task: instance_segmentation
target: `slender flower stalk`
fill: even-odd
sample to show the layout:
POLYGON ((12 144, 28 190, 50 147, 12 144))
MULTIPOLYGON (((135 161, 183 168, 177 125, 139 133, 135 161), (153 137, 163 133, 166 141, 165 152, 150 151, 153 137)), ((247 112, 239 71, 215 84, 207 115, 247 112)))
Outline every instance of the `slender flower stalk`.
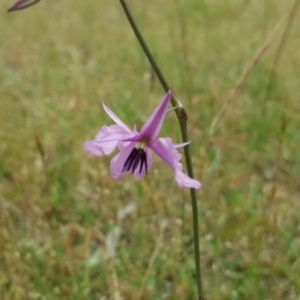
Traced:
POLYGON ((107 126, 103 126, 98 133, 93 141, 89 141, 85 143, 85 151, 93 155, 98 156, 111 154, 117 147, 121 150, 111 161, 110 170, 112 177, 117 180, 121 179, 124 173, 131 173, 138 179, 149 172, 152 165, 152 159, 151 150, 155 153, 173 169, 176 182, 180 188, 192 188, 199 189, 201 186, 200 182, 190 178, 182 172, 183 167, 180 161, 181 155, 177 150, 177 148, 185 146, 190 143, 173 144, 171 138, 160 138, 158 137, 164 121, 171 98, 172 92, 169 91, 141 129, 139 133, 134 125, 133 131, 111 111, 108 107, 103 104, 103 107, 107 114, 115 121, 116 125, 107 126))
MULTIPOLYGON (((202 286, 201 274, 200 255, 199 227, 198 220, 198 212, 197 199, 195 189, 191 187, 190 192, 192 205, 193 219, 194 249, 194 253, 196 274, 196 279, 198 295, 199 300, 204 300, 202 286)), ((157 64, 148 47, 135 21, 126 1, 127 0, 119 0, 131 26, 144 52, 157 76, 163 88, 166 93, 170 88, 170 87, 157 64)), ((182 107, 175 110, 179 123, 181 131, 182 141, 183 143, 187 143, 189 140, 187 126, 186 122, 187 118, 187 113, 182 107)), ((188 176, 194 179, 194 175, 191 157, 189 145, 187 144, 184 148, 185 159, 186 163, 188 176)), ((171 103, 173 107, 177 106, 176 100, 172 96, 171 103)))
POLYGON ((39 0, 17 0, 8 10, 8 12, 10 12, 24 9, 33 5, 41 1, 39 0))

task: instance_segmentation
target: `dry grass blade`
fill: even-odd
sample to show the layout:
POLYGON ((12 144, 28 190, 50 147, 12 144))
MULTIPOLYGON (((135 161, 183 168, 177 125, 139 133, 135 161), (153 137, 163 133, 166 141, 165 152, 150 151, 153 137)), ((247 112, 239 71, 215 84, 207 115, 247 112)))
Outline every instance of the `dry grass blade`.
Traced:
POLYGON ((213 120, 209 130, 209 134, 212 135, 216 126, 220 120, 225 111, 229 105, 237 96, 241 90, 245 81, 254 67, 259 61, 263 55, 269 47, 271 43, 271 42, 280 26, 281 22, 279 22, 276 26, 272 33, 262 46, 258 51, 252 60, 241 75, 237 83, 230 93, 223 105, 213 120))
POLYGON ((191 99, 191 91, 193 88, 193 82, 190 77, 191 69, 190 71, 190 66, 188 58, 190 54, 187 30, 188 30, 186 18, 185 14, 182 7, 181 6, 180 0, 174 0, 176 9, 178 16, 179 23, 180 39, 182 56, 182 60, 185 72, 184 81, 184 83, 188 99, 191 99))
POLYGON ((286 44, 294 22, 300 5, 300 0, 295 0, 295 1, 290 11, 289 15, 288 20, 285 27, 277 50, 275 56, 271 69, 269 77, 268 83, 264 100, 264 107, 267 99, 268 99, 272 83, 273 82, 276 75, 277 66, 278 66, 284 50, 284 48, 286 44))
POLYGON ((144 276, 140 290, 138 294, 139 295, 137 299, 141 300, 143 296, 143 294, 146 284, 148 278, 153 270, 155 261, 158 256, 160 250, 162 246, 164 230, 166 226, 165 226, 164 222, 162 225, 161 223, 159 234, 156 241, 155 247, 152 254, 149 262, 148 267, 144 276))
MULTIPOLYGON (((109 244, 109 240, 108 236, 105 237, 106 250, 108 257, 107 256, 107 261, 111 276, 110 281, 109 279, 108 284, 110 288, 111 296, 113 300, 120 300, 122 299, 120 291, 119 282, 116 269, 115 267, 114 258, 112 255, 110 248, 111 248, 109 244)), ((117 242, 118 241, 115 241, 115 247, 117 242)), ((114 232, 113 235, 115 235, 114 232)))
POLYGON ((36 146, 39 153, 41 157, 43 162, 46 160, 46 156, 45 151, 42 140, 40 134, 37 130, 34 130, 34 137, 36 146))

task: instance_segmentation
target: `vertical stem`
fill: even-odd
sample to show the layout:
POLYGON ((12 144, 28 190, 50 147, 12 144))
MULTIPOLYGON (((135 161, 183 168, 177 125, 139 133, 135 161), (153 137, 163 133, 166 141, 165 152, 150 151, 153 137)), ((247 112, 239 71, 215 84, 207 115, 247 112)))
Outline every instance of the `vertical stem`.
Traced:
MULTIPOLYGON (((199 300, 204 300, 202 293, 201 267, 200 262, 200 251, 198 213, 197 201, 195 189, 190 189, 191 200, 192 204, 193 224, 194 250, 196 277, 198 296, 199 300)), ((134 19, 128 6, 126 0, 119 0, 131 26, 142 48, 158 78, 163 88, 167 93, 170 87, 157 64, 136 24, 134 19)), ((187 120, 188 116, 184 108, 180 107, 175 110, 180 127, 182 140, 184 142, 190 141, 189 140, 187 128, 187 120)), ((187 169, 187 172, 190 178, 194 178, 192 162, 190 152, 190 146, 188 145, 184 147, 184 152, 187 169)), ((171 103, 173 107, 177 107, 177 102, 172 95, 171 103)))

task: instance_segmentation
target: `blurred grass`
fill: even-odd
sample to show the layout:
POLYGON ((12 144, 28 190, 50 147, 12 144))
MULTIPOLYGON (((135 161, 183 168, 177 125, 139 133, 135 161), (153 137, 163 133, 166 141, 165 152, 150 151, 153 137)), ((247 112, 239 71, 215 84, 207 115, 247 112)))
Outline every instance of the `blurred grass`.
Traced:
MULTIPOLYGON (((83 153, 83 142, 92 138, 103 124, 112 124, 101 107, 102 100, 127 123, 141 125, 164 94, 158 83, 151 84, 151 70, 128 25, 118 1, 45 1, 22 12, 6 15, 7 1, 0 4, 0 96, 0 299, 118 299, 119 294, 128 299, 195 299, 191 209, 188 190, 178 190, 170 170, 157 158, 148 177, 136 182, 129 176, 118 182, 112 180, 109 173, 110 157, 94 158, 83 153)), ((180 96, 189 114, 189 126, 196 177, 202 181, 203 188, 199 194, 201 233, 202 272, 207 299, 300 299, 300 222, 299 81, 300 71, 299 16, 295 22, 285 48, 269 98, 263 102, 272 63, 282 32, 282 26, 267 52, 251 72, 240 95, 228 107, 213 135, 209 135, 209 127, 243 70, 281 19, 285 25, 293 1, 227 1, 167 0, 163 5, 157 0, 149 2, 132 0, 130 4, 142 31, 171 85, 180 96)), ((162 132, 179 142, 179 129, 174 130, 175 117, 169 114, 162 132)))

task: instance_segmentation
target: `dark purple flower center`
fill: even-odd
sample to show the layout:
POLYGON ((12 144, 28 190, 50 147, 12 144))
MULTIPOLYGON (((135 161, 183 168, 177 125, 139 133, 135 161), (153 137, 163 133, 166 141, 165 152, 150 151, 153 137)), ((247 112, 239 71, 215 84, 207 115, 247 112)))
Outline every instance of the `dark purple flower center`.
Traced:
POLYGON ((145 171, 147 175, 148 172, 147 167, 147 156, 145 150, 142 148, 133 148, 133 149, 125 162, 123 167, 123 171, 126 172, 130 172, 133 174, 135 170, 139 167, 139 173, 141 173, 143 169, 143 166, 145 166, 145 171))

